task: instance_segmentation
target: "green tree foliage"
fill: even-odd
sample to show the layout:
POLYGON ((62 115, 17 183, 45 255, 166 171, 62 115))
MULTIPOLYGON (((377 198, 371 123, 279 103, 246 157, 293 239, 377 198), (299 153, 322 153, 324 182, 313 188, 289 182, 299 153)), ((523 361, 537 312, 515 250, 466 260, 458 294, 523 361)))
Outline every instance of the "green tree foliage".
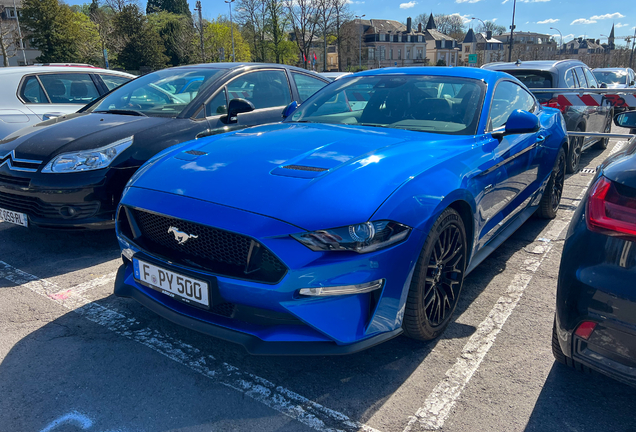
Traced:
MULTIPOLYGON (((206 55, 206 59, 211 62, 218 62, 223 61, 228 62, 232 62, 232 43, 230 23, 220 16, 215 20, 204 24, 204 42, 206 55), (222 60, 222 52, 224 52, 224 60, 222 60)), ((236 22, 234 25, 234 41, 236 62, 241 62, 250 61, 251 57, 251 53, 249 45, 244 39, 236 22)))
POLYGON ((191 63, 195 56, 193 42, 197 37, 190 17, 165 11, 161 11, 147 15, 148 21, 151 29, 160 36, 163 42, 170 64, 174 66, 191 63))
POLYGON ((148 0, 146 9, 146 13, 150 14, 163 11, 175 14, 184 15, 190 17, 191 15, 190 9, 187 0, 148 0))
POLYGON ((30 32, 34 47, 41 51, 41 55, 36 59, 41 62, 74 62, 79 60, 80 56, 78 46, 81 41, 83 26, 76 21, 78 12, 74 12, 69 6, 62 4, 57 0, 24 0, 21 24, 30 32))
POLYGON ((117 43, 122 48, 118 51, 117 58, 117 63, 126 70, 138 70, 143 66, 153 69, 164 68, 169 59, 164 53, 165 49, 163 45, 161 37, 151 28, 145 15, 144 16, 136 5, 127 5, 123 7, 121 12, 116 14, 113 19, 113 32, 118 38, 117 43))

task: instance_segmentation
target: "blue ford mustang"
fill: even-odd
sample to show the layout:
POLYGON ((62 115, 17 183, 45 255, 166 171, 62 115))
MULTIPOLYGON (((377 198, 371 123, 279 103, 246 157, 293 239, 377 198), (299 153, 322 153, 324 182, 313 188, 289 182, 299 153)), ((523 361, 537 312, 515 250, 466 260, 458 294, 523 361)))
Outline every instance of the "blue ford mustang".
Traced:
POLYGON ((468 68, 418 67, 369 71, 345 77, 330 84, 300 106, 287 106, 283 123, 260 126, 180 144, 150 159, 133 177, 124 192, 118 212, 117 229, 123 260, 115 285, 115 295, 132 298, 162 316, 184 326, 243 345, 252 354, 343 354, 362 350, 403 333, 419 340, 434 339, 448 326, 466 275, 534 213, 546 218, 555 218, 563 187, 567 141, 563 118, 558 110, 542 107, 517 79, 504 73, 468 68))

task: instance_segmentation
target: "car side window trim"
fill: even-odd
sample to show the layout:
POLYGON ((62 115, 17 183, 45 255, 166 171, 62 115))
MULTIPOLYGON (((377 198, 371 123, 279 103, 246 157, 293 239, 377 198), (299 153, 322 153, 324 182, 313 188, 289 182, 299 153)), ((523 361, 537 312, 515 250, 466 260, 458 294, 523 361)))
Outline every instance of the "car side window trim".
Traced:
POLYGON ((498 88, 501 83, 508 82, 518 86, 528 94, 532 99, 534 103, 530 112, 535 113, 538 105, 536 98, 533 94, 527 91, 521 86, 517 82, 507 79, 502 79, 496 83, 493 90, 488 111, 488 115, 486 124, 485 133, 490 133, 499 130, 503 130, 505 127, 505 125, 499 128, 495 129, 492 128, 491 118, 492 110, 492 106, 495 98, 494 97, 498 88))
POLYGON ((222 91, 225 95, 226 104, 229 104, 228 94, 226 85, 222 86, 217 92, 214 92, 212 96, 205 102, 193 117, 194 118, 198 117, 201 109, 203 112, 203 116, 196 119, 209 119, 225 116, 228 114, 217 114, 210 116, 206 116, 206 106, 211 103, 222 91))
MULTIPOLYGON (((247 74, 257 72, 270 71, 274 71, 283 72, 286 78, 290 95, 292 99, 294 95, 287 72, 286 68, 261 68, 257 69, 248 70, 232 78, 223 85, 226 90, 226 98, 229 105, 229 94, 227 89, 228 85, 237 79, 247 74)), ((278 108, 279 106, 274 107, 258 108, 251 112, 261 112, 262 110, 266 110, 274 108, 278 108)), ((207 103, 213 99, 211 98, 205 102, 207 103)), ((281 106, 286 106, 285 104, 281 106)))
POLYGON ((40 86, 43 93, 47 99, 46 103, 51 104, 51 100, 42 83, 37 74, 29 74, 23 76, 19 84, 17 89, 16 96, 23 104, 27 105, 43 105, 41 104, 37 104, 23 99, 21 94, 24 86, 28 78, 34 77, 37 81, 40 86))

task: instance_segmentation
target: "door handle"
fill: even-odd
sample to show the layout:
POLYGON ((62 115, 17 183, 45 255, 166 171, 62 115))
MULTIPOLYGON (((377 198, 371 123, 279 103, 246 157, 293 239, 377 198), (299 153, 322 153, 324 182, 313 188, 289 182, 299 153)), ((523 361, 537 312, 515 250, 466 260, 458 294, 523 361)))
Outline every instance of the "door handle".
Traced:
POLYGON ((537 144, 541 144, 544 143, 547 137, 541 134, 540 133, 537 137, 537 141, 536 142, 537 144))

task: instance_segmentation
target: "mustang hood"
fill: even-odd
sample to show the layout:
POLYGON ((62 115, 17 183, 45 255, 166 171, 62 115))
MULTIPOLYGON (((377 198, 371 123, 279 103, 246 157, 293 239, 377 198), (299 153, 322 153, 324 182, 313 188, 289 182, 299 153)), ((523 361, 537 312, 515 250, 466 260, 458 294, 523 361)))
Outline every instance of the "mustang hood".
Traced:
POLYGON ((105 146, 115 141, 135 134, 141 131, 161 125, 174 119, 168 118, 162 118, 92 113, 77 113, 40 123, 32 127, 25 128, 0 141, 0 158, 7 153, 15 150, 15 157, 22 159, 39 160, 46 162, 58 154, 66 152, 93 149, 105 146))
POLYGON ((471 147, 474 137, 459 137, 391 129, 358 127, 338 125, 284 123, 256 127, 233 133, 196 141, 152 159, 137 172, 131 181, 131 186, 163 191, 241 209, 275 218, 308 230, 331 228, 366 221, 385 200, 402 184, 413 176, 471 147))

